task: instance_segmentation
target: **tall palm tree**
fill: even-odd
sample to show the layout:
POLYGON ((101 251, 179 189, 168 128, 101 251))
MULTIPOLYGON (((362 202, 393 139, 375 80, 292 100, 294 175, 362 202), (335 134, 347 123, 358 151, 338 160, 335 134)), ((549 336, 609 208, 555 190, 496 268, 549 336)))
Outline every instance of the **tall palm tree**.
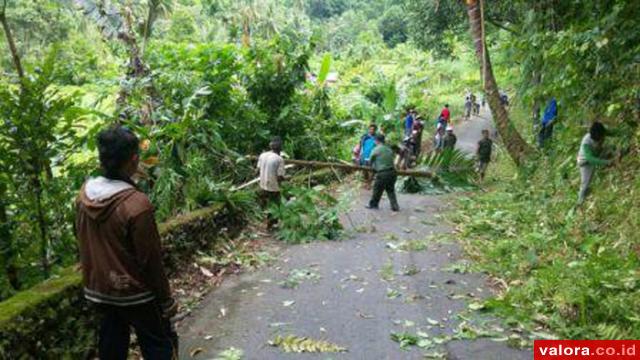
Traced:
POLYGON ((526 159, 531 150, 530 146, 526 142, 515 128, 509 118, 507 111, 500 101, 499 88, 492 69, 489 53, 485 42, 483 18, 481 6, 481 0, 466 0, 467 10, 471 30, 471 34, 474 42, 476 55, 481 65, 481 73, 484 80, 484 90, 499 134, 503 141, 508 152, 512 159, 517 165, 521 165, 526 159))

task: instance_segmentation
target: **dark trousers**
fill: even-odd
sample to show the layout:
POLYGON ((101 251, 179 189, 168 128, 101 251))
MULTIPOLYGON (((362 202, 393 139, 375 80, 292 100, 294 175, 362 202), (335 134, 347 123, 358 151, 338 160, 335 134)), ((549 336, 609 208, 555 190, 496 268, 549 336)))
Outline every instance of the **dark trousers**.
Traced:
POLYGON ((395 211, 399 210, 399 206, 397 200, 395 192, 395 185, 397 178, 397 174, 395 170, 388 170, 376 173, 373 187, 373 194, 369 204, 370 207, 378 207, 380 200, 382 196, 383 192, 386 192, 391 204, 391 208, 395 211))
POLYGON ((540 148, 544 147, 547 140, 551 139, 551 138, 553 134, 553 124, 550 124, 545 126, 543 125, 540 130, 538 134, 538 144, 540 148))
POLYGON ((154 301, 144 304, 128 306, 118 306, 101 304, 97 307, 102 316, 99 334, 99 359, 104 360, 126 360, 129 348, 131 327, 134 329, 144 358, 151 360, 178 360, 178 337, 169 320, 162 317, 160 308, 154 301))
POLYGON ((281 201, 281 192, 274 192, 263 190, 261 190, 260 197, 260 201, 261 205, 266 212, 267 220, 267 225, 268 229, 272 228, 276 225, 277 221, 273 216, 268 208, 274 204, 279 204, 281 201))

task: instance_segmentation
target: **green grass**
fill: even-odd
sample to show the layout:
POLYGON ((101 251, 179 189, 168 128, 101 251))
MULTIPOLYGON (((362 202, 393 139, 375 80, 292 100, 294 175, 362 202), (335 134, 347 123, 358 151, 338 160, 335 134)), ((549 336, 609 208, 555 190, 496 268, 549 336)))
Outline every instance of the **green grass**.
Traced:
MULTIPOLYGON (((535 169, 518 172, 504 156, 491 170, 486 185, 489 191, 469 198, 461 198, 458 202, 458 212, 454 217, 465 243, 465 249, 479 266, 502 284, 500 293, 486 307, 504 316, 513 324, 521 324, 528 328, 541 327, 565 338, 603 339, 640 338, 640 287, 639 258, 640 248, 637 233, 640 223, 640 212, 634 210, 640 200, 640 184, 633 174, 640 165, 638 157, 626 157, 618 167, 599 169, 592 186, 593 192, 582 207, 575 207, 579 180, 572 149, 566 145, 561 150, 555 149, 552 155, 535 160, 535 169)), ((577 131, 562 136, 580 136, 577 131)))

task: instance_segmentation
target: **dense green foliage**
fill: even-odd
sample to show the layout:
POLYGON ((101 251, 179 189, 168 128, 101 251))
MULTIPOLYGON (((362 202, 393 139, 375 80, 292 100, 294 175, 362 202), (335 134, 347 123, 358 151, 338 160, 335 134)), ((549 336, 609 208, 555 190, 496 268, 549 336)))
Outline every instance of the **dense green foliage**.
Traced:
POLYGON ((491 307, 515 322, 524 324, 532 329, 539 326, 551 329, 563 338, 637 338, 640 289, 638 282, 639 252, 637 230, 640 225, 640 217, 632 209, 639 199, 639 182, 634 178, 638 165, 637 153, 610 168, 598 169, 591 199, 581 207, 576 208, 579 179, 574 153, 539 159, 541 170, 524 173, 513 179, 514 168, 504 161, 500 163, 499 176, 491 185, 492 191, 480 197, 461 199, 461 211, 457 217, 469 253, 480 262, 482 268, 499 279, 503 287, 500 296, 489 303, 491 307))

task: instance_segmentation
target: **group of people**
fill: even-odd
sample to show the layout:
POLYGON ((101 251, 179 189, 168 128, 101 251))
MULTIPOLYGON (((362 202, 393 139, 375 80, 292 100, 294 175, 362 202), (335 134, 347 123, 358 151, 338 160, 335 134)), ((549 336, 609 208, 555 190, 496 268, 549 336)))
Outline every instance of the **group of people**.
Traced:
MULTIPOLYGON (((613 161, 600 156, 603 152, 603 146, 604 140, 607 135, 616 135, 615 131, 608 131, 600 121, 594 121, 589 129, 588 133, 583 136, 577 155, 577 163, 580 173, 581 183, 578 195, 578 206, 585 201, 593 175, 597 167, 608 165, 613 161)), ((558 119, 558 103, 556 97, 551 97, 546 104, 538 125, 537 141, 538 145, 541 149, 547 148, 552 141, 554 127, 558 119)))
MULTIPOLYGON (((397 177, 396 168, 407 168, 407 162, 393 160, 397 157, 401 159, 407 152, 415 159, 420 153, 422 145, 422 133, 424 129, 424 123, 420 116, 414 108, 409 108, 403 118, 403 132, 404 136, 402 145, 397 149, 398 155, 394 154, 394 150, 386 143, 384 135, 375 124, 370 124, 367 132, 361 137, 359 142, 352 151, 352 161, 361 166, 370 167, 374 174, 374 179, 372 199, 367 207, 377 210, 382 193, 386 191, 391 203, 392 210, 396 212, 399 208, 394 189, 397 177)), ((436 132, 434 138, 433 151, 438 152, 455 149, 457 141, 451 121, 451 112, 448 104, 445 104, 438 117, 436 124, 436 132)), ((490 161, 493 144, 488 130, 482 130, 482 138, 478 144, 476 156, 477 160, 477 170, 481 179, 483 179, 488 165, 490 161)), ((370 172, 365 171, 365 187, 369 189, 372 178, 370 172)))
MULTIPOLYGON (((471 115, 479 115, 481 104, 477 100, 476 95, 467 88, 465 95, 464 108, 465 106, 465 118, 466 120, 470 119, 471 115)), ((484 104, 484 97, 483 102, 484 104)))
MULTIPOLYGON (((84 295, 99 311, 101 320, 99 334, 99 356, 103 359, 127 359, 131 328, 135 330, 143 355, 147 359, 177 359, 178 338, 170 320, 176 313, 178 306, 172 295, 167 277, 163 268, 160 238, 154 216, 154 209, 149 199, 136 185, 132 178, 138 168, 140 157, 140 141, 132 131, 124 127, 115 127, 99 132, 97 140, 102 175, 87 180, 82 187, 76 201, 75 233, 78 239, 84 286, 84 295)), ((372 196, 366 208, 378 209, 382 194, 387 193, 393 212, 400 209, 395 192, 397 173, 394 164, 394 152, 385 140, 385 135, 377 132, 377 128, 373 123, 360 142, 361 153, 359 161, 375 173, 372 196)), ((270 149, 259 156, 257 167, 259 172, 260 196, 264 206, 280 201, 280 186, 285 177, 284 160, 281 155, 282 141, 276 137, 270 143, 270 149)), ((606 135, 610 134, 601 122, 594 122, 581 142, 577 158, 581 176, 579 203, 584 202, 596 166, 608 165, 612 161, 599 156, 606 135)), ((482 180, 491 157, 493 144, 488 130, 483 130, 477 149, 478 171, 482 180)), ((447 132, 442 139, 442 149, 454 147, 456 142, 450 123, 450 111, 446 105, 439 117, 438 132, 446 125, 447 132)), ((550 127, 557 116, 557 103, 552 99, 543 119, 547 128, 541 132, 546 142, 550 138, 550 127)), ((411 110, 405 119, 405 131, 416 129, 415 124, 419 119, 411 110)), ((268 227, 272 227, 276 221, 268 217, 268 227)))

